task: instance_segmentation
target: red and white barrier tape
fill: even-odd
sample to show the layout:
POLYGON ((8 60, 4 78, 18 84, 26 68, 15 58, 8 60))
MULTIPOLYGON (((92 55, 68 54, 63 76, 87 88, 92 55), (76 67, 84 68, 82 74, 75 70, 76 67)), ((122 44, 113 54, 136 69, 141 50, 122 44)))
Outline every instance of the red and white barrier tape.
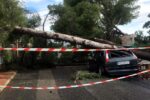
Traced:
POLYGON ((13 51, 29 51, 44 52, 85 52, 94 51, 98 51, 113 50, 139 50, 146 49, 150 49, 150 47, 140 47, 136 48, 124 48, 110 49, 85 49, 71 48, 73 49, 62 48, 56 49, 58 48, 0 48, 0 51, 6 51, 4 50, 13 51))
POLYGON ((143 74, 150 72, 150 70, 146 70, 146 71, 139 72, 134 74, 129 75, 117 78, 115 78, 107 80, 100 81, 96 82, 92 82, 84 84, 72 85, 65 86, 61 86, 47 87, 31 87, 17 86, 0 86, 0 88, 5 88, 14 89, 29 90, 54 90, 63 89, 76 88, 90 86, 100 84, 107 83, 115 81, 124 79, 132 77, 143 74))

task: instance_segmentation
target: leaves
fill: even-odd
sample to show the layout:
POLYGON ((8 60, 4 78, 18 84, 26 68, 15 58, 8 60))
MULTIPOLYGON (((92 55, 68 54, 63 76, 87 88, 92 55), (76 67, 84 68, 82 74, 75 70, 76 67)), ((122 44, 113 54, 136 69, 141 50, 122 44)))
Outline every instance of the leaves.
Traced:
POLYGON ((137 9, 140 7, 136 5, 135 4, 137 0, 96 0, 97 4, 98 3, 101 8, 101 12, 100 12, 102 16, 101 19, 102 17, 100 24, 101 24, 100 28, 101 26, 104 30, 105 35, 105 39, 109 40, 113 40, 113 38, 112 37, 116 35, 112 32, 116 26, 117 25, 123 25, 128 23, 132 21, 131 20, 137 17, 138 13, 137 9))
POLYGON ((23 9, 20 5, 18 0, 0 0, 0 29, 1 33, 0 34, 2 37, 0 37, 0 41, 1 43, 5 41, 6 41, 7 37, 9 36, 9 32, 15 27, 13 26, 21 26, 25 25, 26 21, 26 17, 23 9))
POLYGON ((52 29, 56 32, 60 32, 64 33, 69 34, 80 36, 87 38, 90 38, 92 36, 97 35, 97 33, 99 33, 101 29, 99 29, 97 24, 99 16, 99 9, 97 5, 98 4, 93 4, 88 1, 84 0, 76 0, 78 1, 72 0, 65 0, 65 4, 63 5, 50 5, 48 6, 50 14, 58 17, 56 21, 52 27, 52 29))
POLYGON ((142 31, 136 31, 136 39, 135 37, 136 45, 139 46, 146 46, 150 45, 149 42, 150 44, 150 36, 145 36, 142 31))
MULTIPOLYGON (((143 28, 145 28, 149 29, 148 32, 150 36, 150 21, 148 21, 144 24, 143 28)), ((150 14, 148 14, 149 19, 150 18, 150 14)))
POLYGON ((39 26, 40 26, 41 22, 41 18, 40 18, 39 14, 35 15, 33 14, 32 16, 28 18, 27 25, 28 28, 35 28, 39 26))
POLYGON ((147 21, 144 25, 143 27, 146 28, 150 28, 150 21, 147 21))
POLYGON ((25 21, 25 17, 24 13, 23 8, 22 9, 19 5, 19 2, 16 0, 1 0, 0 3, 0 9, 1 7, 0 12, 0 20, 1 24, 0 22, 0 27, 13 27, 15 25, 23 25, 25 21))
POLYGON ((137 0, 64 0, 64 4, 62 6, 61 4, 57 5, 49 5, 48 7, 51 15, 57 16, 57 19, 52 28, 54 31, 59 32, 81 36, 86 38, 93 37, 103 37, 105 34, 105 38, 109 40, 114 38, 112 38, 114 32, 112 32, 116 25, 123 25, 128 23, 133 19, 137 17, 138 13, 137 9, 140 7, 136 5, 135 4, 137 0))

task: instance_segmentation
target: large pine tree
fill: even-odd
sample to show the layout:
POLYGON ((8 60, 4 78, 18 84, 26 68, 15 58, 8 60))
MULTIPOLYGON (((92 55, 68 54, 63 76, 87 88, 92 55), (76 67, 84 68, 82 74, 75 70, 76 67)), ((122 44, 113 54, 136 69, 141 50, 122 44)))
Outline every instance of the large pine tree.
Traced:
POLYGON ((52 29, 56 32, 61 32, 63 33, 75 35, 84 37, 89 38, 96 35, 96 34, 100 33, 100 29, 98 27, 99 13, 100 9, 98 8, 97 4, 92 4, 91 2, 84 0, 64 0, 64 4, 62 5, 49 5, 50 14, 57 16, 57 20, 56 21, 52 27, 52 29))
POLYGON ((113 36, 114 32, 113 30, 118 26, 116 25, 123 25, 129 23, 132 19, 136 18, 138 14, 137 9, 140 7, 136 5, 135 4, 137 0, 64 0, 64 4, 56 5, 49 5, 50 14, 55 15, 56 18, 57 16, 57 19, 52 27, 53 30, 57 32, 61 32, 63 33, 76 35, 81 36, 86 38, 99 37, 103 37, 108 40, 111 40, 113 36))
POLYGON ((136 10, 140 7, 135 3, 139 0, 96 0, 96 4, 97 2, 98 4, 101 8, 101 16, 100 27, 102 27, 103 31, 105 34, 105 38, 109 40, 112 40, 112 37, 114 32, 113 31, 115 27, 116 29, 117 25, 123 25, 128 23, 132 21, 131 20, 137 17, 138 15, 138 11, 136 10))
POLYGON ((18 26, 22 26, 26 24, 26 19, 25 15, 24 10, 21 6, 19 1, 17 0, 0 0, 0 43, 4 42, 7 38, 11 29, 13 29, 13 27, 18 26))

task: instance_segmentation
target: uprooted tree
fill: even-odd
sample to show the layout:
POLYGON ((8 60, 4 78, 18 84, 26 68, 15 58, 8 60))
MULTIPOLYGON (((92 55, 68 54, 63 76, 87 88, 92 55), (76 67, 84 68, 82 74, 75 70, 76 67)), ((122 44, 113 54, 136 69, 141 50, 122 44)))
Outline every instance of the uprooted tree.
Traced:
POLYGON ((52 33, 40 31, 35 30, 30 28, 21 27, 17 27, 13 30, 13 34, 23 35, 27 34, 28 35, 36 36, 46 38, 59 40, 66 41, 72 43, 74 43, 87 46, 89 47, 98 48, 117 48, 116 46, 108 44, 101 43, 86 39, 83 39, 83 38, 70 35, 68 35, 60 33, 52 33))
MULTIPOLYGON (((60 33, 52 33, 40 31, 35 30, 30 28, 20 27, 16 27, 13 31, 12 33, 14 34, 23 35, 29 35, 34 36, 41 37, 49 39, 53 39, 65 41, 72 43, 74 43, 82 45, 93 48, 106 48, 104 49, 111 48, 117 48, 117 46, 113 43, 112 42, 101 39, 95 38, 92 42, 92 40, 85 39, 83 38, 70 35, 68 35, 60 33)), ((143 52, 134 51, 135 54, 144 59, 145 58, 145 59, 149 59, 148 57, 146 58, 145 55, 145 53, 143 52)))
MULTIPOLYGON (((51 39, 65 41, 69 42, 73 44, 76 44, 88 47, 89 48, 116 48, 116 46, 114 45, 109 44, 105 43, 101 43, 86 39, 70 35, 68 35, 60 33, 54 33, 39 31, 29 28, 21 27, 17 27, 13 30, 12 34, 16 36, 25 35, 30 36, 43 38, 47 39, 51 39)), ((65 62, 64 59, 68 59, 68 57, 71 57, 72 60, 70 61, 73 61, 74 56, 75 58, 79 56, 82 56, 82 58, 81 62, 83 59, 86 60, 86 59, 84 59, 85 57, 87 54, 87 53, 85 54, 81 53, 83 54, 78 54, 73 56, 68 53, 66 55, 66 53, 61 56, 61 58, 58 58, 51 56, 55 53, 52 53, 48 56, 47 55, 41 56, 42 58, 39 62, 45 61, 44 62, 43 64, 52 64, 55 62, 51 61, 56 58, 57 59, 57 63, 62 64, 65 62), (50 58, 51 59, 47 62, 48 57, 49 59, 50 58), (44 59, 45 57, 46 59, 44 59)), ((34 66, 32 66, 35 62, 36 56, 34 56, 38 53, 34 52, 30 52, 28 53, 27 51, 28 55, 29 56, 23 56, 22 58, 26 60, 22 60, 21 63, 24 62, 23 65, 25 65, 25 66, 30 68, 34 66)), ((65 64, 69 63, 71 63, 67 61, 65 64)), ((40 42, 39 40, 38 42, 40 42)), ((61 46, 63 46, 62 44, 61 46)), ((56 63, 56 60, 55 61, 56 63)), ((83 62, 84 64, 84 61, 83 62)))

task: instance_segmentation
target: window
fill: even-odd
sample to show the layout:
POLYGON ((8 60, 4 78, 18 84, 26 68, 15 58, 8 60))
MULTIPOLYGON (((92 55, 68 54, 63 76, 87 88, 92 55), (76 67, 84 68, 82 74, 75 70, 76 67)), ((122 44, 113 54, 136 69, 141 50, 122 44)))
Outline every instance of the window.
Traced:
POLYGON ((127 57, 132 56, 132 52, 130 51, 120 50, 116 50, 118 51, 109 51, 109 56, 110 60, 112 58, 124 57, 127 57))

